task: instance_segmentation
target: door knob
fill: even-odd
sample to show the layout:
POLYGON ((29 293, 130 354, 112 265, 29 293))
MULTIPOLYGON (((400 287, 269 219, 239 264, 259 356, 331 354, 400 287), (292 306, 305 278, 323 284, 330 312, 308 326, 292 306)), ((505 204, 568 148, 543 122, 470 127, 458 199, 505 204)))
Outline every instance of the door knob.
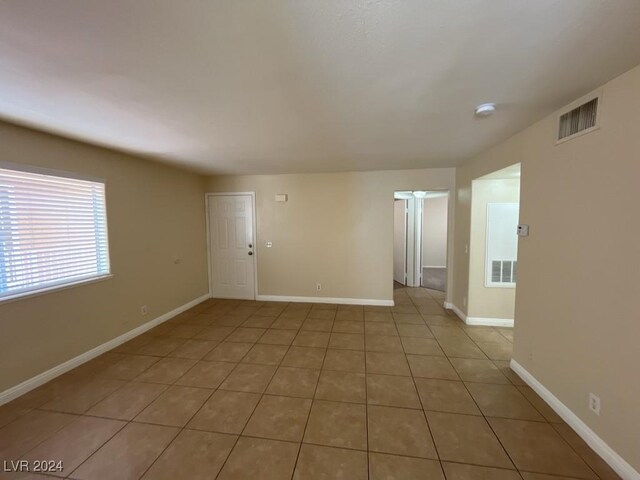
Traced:
POLYGON ((251 251, 249 251, 248 254, 248 255, 252 256, 250 255, 253 255, 253 252, 251 251))
POLYGON ((252 248, 252 244, 250 244, 249 243, 248 248, 252 248))

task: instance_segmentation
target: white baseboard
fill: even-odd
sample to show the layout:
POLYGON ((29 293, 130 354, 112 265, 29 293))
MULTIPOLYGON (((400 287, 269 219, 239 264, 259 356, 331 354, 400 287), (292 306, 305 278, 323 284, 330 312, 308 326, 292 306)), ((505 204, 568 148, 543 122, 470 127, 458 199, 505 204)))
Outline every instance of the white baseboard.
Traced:
POLYGON ((471 317, 467 316, 465 320, 464 320, 467 325, 482 326, 508 327, 514 327, 514 319, 487 318, 481 317, 471 317))
POLYGON ((210 298, 210 294, 206 294, 156 318, 125 333, 63 363, 58 365, 0 393, 0 406, 59 376, 76 367, 114 348, 139 335, 164 322, 189 309, 210 298))
POLYGON ((619 455, 601 438, 592 430, 576 415, 520 364, 516 360, 512 359, 510 363, 511 368, 575 431, 623 480, 640 480, 640 473, 636 470, 619 455))
POLYGON ((458 307, 453 304, 449 302, 445 302, 443 306, 447 309, 453 310, 460 319, 467 325, 480 326, 512 327, 514 326, 514 320, 512 319, 489 318, 481 317, 470 317, 465 314, 458 307))
POLYGON ((266 295, 257 295, 255 300, 264 301, 285 302, 308 303, 340 304, 349 305, 361 305, 384 306, 394 306, 393 300, 364 299, 335 297, 314 297, 292 296, 266 295))
POLYGON ((450 302, 444 302, 444 305, 445 309, 449 309, 453 311, 462 321, 466 323, 466 314, 460 310, 457 306, 450 302))

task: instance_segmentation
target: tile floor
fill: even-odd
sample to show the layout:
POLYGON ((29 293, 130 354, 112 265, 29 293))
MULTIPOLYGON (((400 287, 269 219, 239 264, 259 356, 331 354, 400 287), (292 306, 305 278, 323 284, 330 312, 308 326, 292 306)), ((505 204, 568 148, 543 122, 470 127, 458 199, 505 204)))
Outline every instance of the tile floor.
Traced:
MULTIPOLYGON (((394 290, 395 308, 210 300, 0 408, 0 460, 63 460, 64 470, 53 475, 78 479, 351 479, 544 480, 618 478, 557 415, 508 368, 513 336, 511 329, 466 326, 442 307, 443 293, 423 289, 399 288, 394 290)), ((51 478, 40 475, 0 472, 0 478, 51 478)))

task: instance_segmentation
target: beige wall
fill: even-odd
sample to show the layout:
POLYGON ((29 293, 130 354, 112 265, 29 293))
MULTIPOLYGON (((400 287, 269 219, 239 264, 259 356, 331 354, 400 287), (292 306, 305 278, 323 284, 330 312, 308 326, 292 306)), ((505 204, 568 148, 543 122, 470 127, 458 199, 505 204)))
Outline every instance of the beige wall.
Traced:
POLYGON ((519 240, 518 290, 516 296, 514 358, 632 465, 640 471, 640 376, 638 369, 640 330, 636 301, 640 296, 639 266, 640 262, 640 223, 637 219, 640 199, 640 66, 604 85, 600 113, 601 129, 556 146, 557 115, 551 115, 472 160, 457 170, 456 219, 456 254, 454 303, 460 307, 467 292, 468 267, 463 248, 469 239, 471 179, 521 161, 522 170, 520 223, 530 224, 530 236, 519 240), (587 404, 589 391, 599 395, 602 403, 600 416, 590 413, 587 404))
POLYGON ((447 264, 447 245, 448 205, 448 197, 442 196, 443 197, 429 198, 424 199, 423 208, 423 234, 422 263, 423 267, 445 267, 447 264))
POLYGON ((203 179, 195 175, 125 155, 6 124, 0 123, 1 161, 12 162, 92 175, 106 180, 106 190, 110 253, 113 279, 0 304, 0 392, 11 387, 207 293, 206 243, 205 239, 203 179), (148 316, 141 316, 140 308, 145 303, 149 310, 148 316), (174 264, 174 255, 181 258, 180 264, 174 264))
POLYGON ((469 281, 467 314, 471 317, 506 319, 513 319, 515 306, 515 288, 509 287, 486 287, 485 282, 487 210, 488 203, 519 203, 519 197, 520 183, 519 179, 494 179, 492 180, 474 180, 472 187, 471 222, 469 259, 469 281))
POLYGON ((391 300, 393 296, 393 192, 397 190, 454 190, 455 169, 426 169, 421 170, 282 175, 226 176, 210 178, 207 190, 211 192, 255 191, 257 208, 257 238, 258 294, 265 295, 354 298, 361 299, 391 300), (276 193, 288 193, 288 203, 277 203, 273 199, 276 193), (265 241, 273 241, 273 248, 265 248, 265 241), (322 283, 322 292, 315 291, 317 282, 322 283))

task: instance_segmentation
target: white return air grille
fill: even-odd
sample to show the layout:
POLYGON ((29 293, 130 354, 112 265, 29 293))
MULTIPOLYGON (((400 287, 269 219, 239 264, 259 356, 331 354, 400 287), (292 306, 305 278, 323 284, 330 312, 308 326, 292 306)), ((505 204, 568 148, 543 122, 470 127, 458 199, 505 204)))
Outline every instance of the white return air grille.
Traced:
POLYGON ((517 261, 497 260, 492 260, 491 283, 516 283, 516 277, 517 261))
POLYGON ((597 122, 598 104, 599 98, 597 97, 565 113, 559 117, 558 141, 568 139, 580 133, 589 131, 597 126, 597 122))

